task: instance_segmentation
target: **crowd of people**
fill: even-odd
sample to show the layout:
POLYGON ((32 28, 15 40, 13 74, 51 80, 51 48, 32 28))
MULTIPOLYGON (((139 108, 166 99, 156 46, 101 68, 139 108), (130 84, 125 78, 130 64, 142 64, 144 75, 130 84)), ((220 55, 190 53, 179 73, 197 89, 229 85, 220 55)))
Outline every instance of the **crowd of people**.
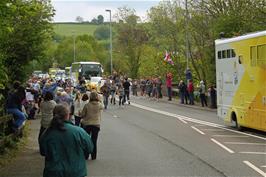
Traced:
MULTIPOLYGON (((130 95, 137 96, 152 98, 158 100, 163 97, 163 88, 165 88, 169 102, 172 100, 173 85, 172 81, 173 77, 169 72, 165 77, 165 87, 161 77, 149 77, 138 80, 132 80, 125 76, 119 76, 115 74, 109 77, 104 78, 105 82, 100 88, 101 96, 95 90, 87 91, 85 79, 80 77, 74 88, 70 79, 55 81, 55 79, 31 77, 27 82, 25 87, 19 82, 15 81, 12 88, 9 92, 6 107, 7 112, 14 115, 13 130, 18 131, 23 125, 26 119, 34 119, 37 113, 41 117, 40 128, 38 139, 41 155, 45 156, 45 163, 44 176, 64 176, 63 174, 67 173, 71 176, 86 176, 86 168, 85 161, 91 156, 92 161, 97 158, 97 142, 101 121, 101 113, 103 109, 108 109, 109 103, 115 105, 118 99, 118 105, 130 104, 130 95)), ((185 82, 181 80, 177 86, 180 97, 180 103, 194 105, 194 86, 192 80, 185 82)), ((207 106, 206 93, 210 94, 212 107, 216 108, 216 92, 213 86, 207 90, 203 81, 197 86, 202 106, 207 106)))

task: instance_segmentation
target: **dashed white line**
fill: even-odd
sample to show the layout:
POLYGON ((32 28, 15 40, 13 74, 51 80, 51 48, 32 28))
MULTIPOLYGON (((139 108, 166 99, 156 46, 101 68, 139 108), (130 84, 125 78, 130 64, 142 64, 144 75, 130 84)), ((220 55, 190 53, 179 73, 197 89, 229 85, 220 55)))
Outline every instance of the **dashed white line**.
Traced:
POLYGON ((266 152, 240 152, 238 153, 245 154, 251 154, 262 155, 266 155, 266 152))
POLYGON ((243 161, 243 163, 244 163, 251 168, 260 174, 264 177, 266 177, 266 173, 265 173, 260 169, 248 161, 243 161))
POLYGON ((264 165, 260 167, 265 168, 266 168, 266 165, 264 165))
POLYGON ((180 118, 178 119, 185 124, 187 124, 187 122, 180 118))
POLYGON ((238 138, 247 138, 248 136, 234 135, 211 135, 214 137, 225 137, 238 138))
POLYGON ((211 139, 212 141, 224 149, 230 153, 234 153, 234 151, 230 149, 216 140, 212 138, 211 139))
POLYGON ((196 127, 202 127, 207 125, 197 124, 199 125, 193 125, 196 127))
POLYGON ((200 129, 203 131, 225 131, 227 130, 219 129, 212 129, 208 128, 210 129, 206 128, 208 129, 200 129))
POLYGON ((210 126, 216 128, 222 129, 225 130, 239 134, 246 135, 250 137, 254 137, 259 139, 266 140, 266 138, 265 138, 258 136, 242 132, 241 132, 234 130, 226 128, 226 126, 221 125, 205 121, 194 119, 189 117, 176 114, 171 113, 164 111, 163 111, 149 107, 134 103, 131 103, 132 106, 148 111, 149 111, 161 114, 172 117, 184 119, 182 120, 192 122, 194 123, 201 124, 204 126, 210 126))
POLYGON ((201 134, 204 135, 206 134, 197 128, 193 126, 190 127, 195 130, 201 134))
POLYGON ((262 143, 255 143, 241 142, 223 142, 226 144, 239 145, 253 145, 262 146, 266 146, 266 144, 262 143))

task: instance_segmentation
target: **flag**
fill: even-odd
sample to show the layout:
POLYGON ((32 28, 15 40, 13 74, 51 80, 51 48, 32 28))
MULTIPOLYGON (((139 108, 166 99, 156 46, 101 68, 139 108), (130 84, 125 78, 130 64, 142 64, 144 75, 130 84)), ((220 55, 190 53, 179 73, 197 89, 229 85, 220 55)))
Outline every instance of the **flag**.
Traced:
POLYGON ((174 63, 172 59, 171 58, 171 54, 166 51, 164 59, 164 61, 172 65, 174 65, 174 63))

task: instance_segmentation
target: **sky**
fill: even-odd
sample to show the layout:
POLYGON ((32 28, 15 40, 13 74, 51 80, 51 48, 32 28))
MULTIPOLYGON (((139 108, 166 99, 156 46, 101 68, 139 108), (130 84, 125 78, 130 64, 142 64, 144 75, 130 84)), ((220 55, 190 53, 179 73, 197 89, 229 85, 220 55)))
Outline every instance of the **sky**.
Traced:
POLYGON ((142 20, 146 20, 147 18, 146 14, 149 9, 153 6, 154 6, 158 5, 159 1, 160 0, 126 0, 128 1, 117 0, 113 1, 109 0, 97 0, 99 1, 93 0, 52 0, 52 4, 55 10, 56 10, 54 18, 54 22, 75 22, 75 20, 77 16, 81 16, 85 21, 90 21, 94 18, 97 18, 98 15, 103 15, 105 20, 105 21, 109 21, 109 13, 104 10, 109 9, 112 11, 112 17, 116 12, 119 7, 121 7, 126 6, 130 8, 134 8, 136 10, 136 14, 141 17, 142 20))

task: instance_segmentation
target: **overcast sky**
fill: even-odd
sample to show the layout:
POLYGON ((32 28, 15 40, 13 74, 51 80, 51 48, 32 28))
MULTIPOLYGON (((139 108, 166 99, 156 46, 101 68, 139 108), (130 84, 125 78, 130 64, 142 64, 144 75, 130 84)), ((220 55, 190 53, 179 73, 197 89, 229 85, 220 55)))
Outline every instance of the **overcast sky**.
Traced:
POLYGON ((147 9, 148 11, 152 6, 156 6, 159 2, 159 0, 134 0, 126 1, 118 0, 114 1, 108 0, 97 0, 99 1, 93 0, 52 0, 52 4, 54 7, 56 11, 56 15, 54 17, 54 22, 74 22, 77 16, 79 16, 83 17, 85 21, 91 21, 91 19, 96 18, 100 14, 104 16, 105 21, 109 21, 109 14, 104 10, 107 9, 111 9, 113 14, 116 12, 118 7, 128 6, 129 8, 133 8, 136 10, 136 14, 142 18, 144 21, 146 18, 147 9))

